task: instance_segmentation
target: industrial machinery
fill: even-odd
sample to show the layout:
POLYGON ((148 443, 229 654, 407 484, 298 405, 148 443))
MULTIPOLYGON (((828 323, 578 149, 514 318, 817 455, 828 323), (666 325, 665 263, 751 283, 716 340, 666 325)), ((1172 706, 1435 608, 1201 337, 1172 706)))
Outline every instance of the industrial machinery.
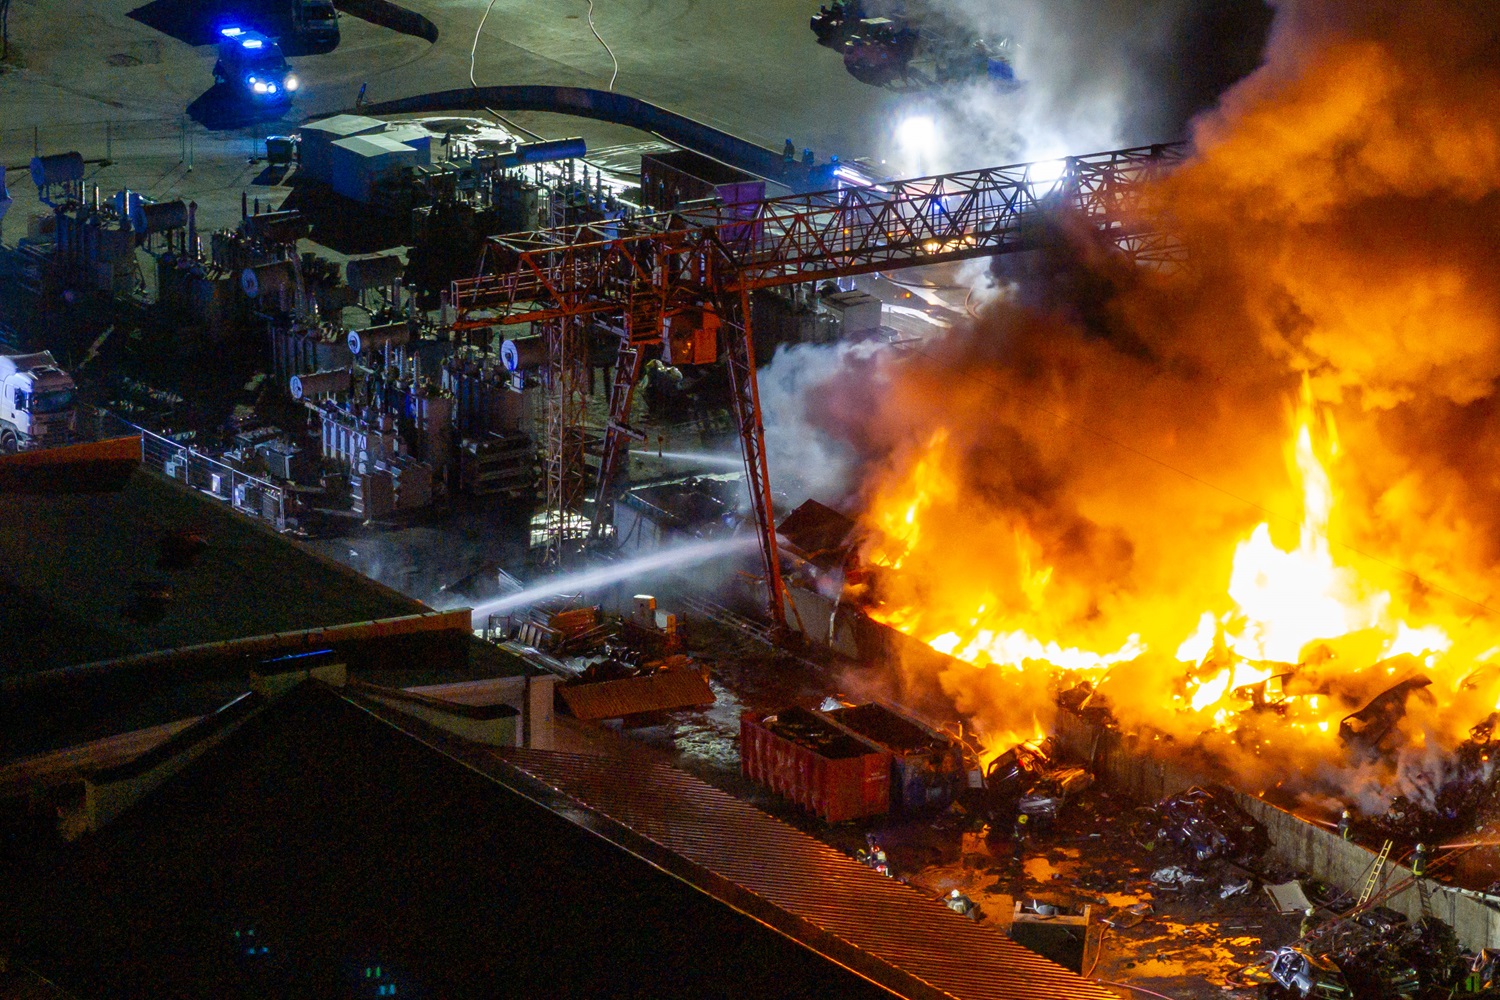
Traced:
POLYGON ((871 84, 882 84, 905 75, 916 51, 920 35, 918 30, 903 22, 884 17, 861 19, 843 43, 843 56, 846 69, 857 79, 871 84))
POLYGON ((76 427, 76 386, 71 376, 57 365, 49 351, 27 354, 0 354, 0 454, 68 443, 76 427))
POLYGON ((818 12, 810 20, 810 26, 817 38, 818 43, 836 49, 840 47, 856 25, 864 16, 862 0, 834 0, 832 5, 821 5, 818 12))
POLYGON ((291 0, 293 27, 298 37, 314 45, 332 47, 339 41, 338 13, 332 0, 291 0))
POLYGON ((227 26, 219 32, 223 36, 218 48, 218 57, 213 70, 216 83, 228 86, 237 94, 257 102, 272 103, 288 101, 300 84, 275 40, 261 33, 227 26))
POLYGON ((754 517, 759 531, 770 618, 779 627, 786 619, 751 333, 750 295, 758 289, 1034 249, 1043 216, 1070 213, 1079 226, 1138 261, 1168 264, 1182 260, 1182 247, 1134 210, 1139 188, 1181 159, 1182 145, 1173 143, 1069 158, 1062 164, 1024 164, 783 197, 754 204, 703 203, 666 213, 490 239, 478 277, 453 281, 448 302, 456 331, 526 323, 546 338, 546 496, 549 557, 558 561, 581 539, 579 511, 586 492, 584 407, 589 326, 617 339, 615 373, 594 504, 593 533, 598 534, 610 505, 607 497, 628 440, 641 435, 626 422, 647 351, 671 343, 673 354, 726 362, 754 517))
POLYGON ((978 79, 987 79, 1001 85, 1016 83, 1012 57, 1012 47, 1010 38, 1003 38, 995 42, 975 38, 961 44, 941 44, 930 46, 934 53, 934 75, 940 83, 961 82, 978 79))

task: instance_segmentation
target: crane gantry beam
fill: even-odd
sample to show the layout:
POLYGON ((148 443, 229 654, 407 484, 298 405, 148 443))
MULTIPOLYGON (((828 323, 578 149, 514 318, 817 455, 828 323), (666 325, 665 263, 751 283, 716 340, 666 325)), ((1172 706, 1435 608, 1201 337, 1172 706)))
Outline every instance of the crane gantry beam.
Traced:
POLYGON ((458 330, 530 322, 547 331, 555 356, 549 365, 548 492, 549 552, 558 556, 569 539, 570 512, 581 495, 581 427, 568 426, 580 417, 575 331, 591 317, 615 330, 621 339, 598 489, 596 527, 625 438, 633 432, 625 424, 643 347, 661 342, 668 318, 694 310, 712 311, 723 321, 724 343, 774 625, 785 625, 784 606, 750 330, 749 297, 756 289, 1003 254, 1035 248, 1043 219, 1062 215, 1142 262, 1180 262, 1184 251, 1141 210, 1142 190, 1185 156, 1184 144, 1166 144, 906 180, 869 183, 742 204, 708 204, 623 220, 569 226, 488 240, 478 277, 452 282, 449 298, 458 330))

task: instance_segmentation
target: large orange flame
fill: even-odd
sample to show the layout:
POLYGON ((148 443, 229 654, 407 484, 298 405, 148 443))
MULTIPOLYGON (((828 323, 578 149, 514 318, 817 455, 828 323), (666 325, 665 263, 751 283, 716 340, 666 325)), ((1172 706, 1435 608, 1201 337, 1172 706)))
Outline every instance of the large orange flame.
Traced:
MULTIPOLYGON (((1190 732, 1237 729, 1249 713, 1274 709, 1274 718, 1307 739, 1337 734, 1339 720, 1369 694, 1409 671, 1422 670, 1453 692, 1472 680, 1473 660, 1447 656, 1455 645, 1447 626, 1434 620, 1415 624, 1397 610, 1393 594, 1372 584, 1354 567, 1359 555, 1339 549, 1329 537, 1339 495, 1329 469, 1342 455, 1333 418, 1316 407, 1307 382, 1292 411, 1292 432, 1286 451, 1288 471, 1301 496, 1302 511, 1294 545, 1279 545, 1270 520, 1257 525, 1234 548, 1222 595, 1206 600, 1195 630, 1167 648, 1173 668, 1152 675, 1162 715, 1149 721, 1162 728, 1190 732), (1353 690, 1328 681, 1341 674, 1363 678, 1353 690)), ((1000 541, 992 558, 1009 566, 1012 586, 1000 595, 990 585, 972 586, 963 574, 972 549, 962 544, 945 559, 941 548, 956 541, 934 524, 963 502, 949 467, 948 434, 940 429, 903 474, 890 478, 871 500, 863 521, 874 539, 866 554, 870 563, 904 575, 920 564, 933 578, 899 590, 925 598, 905 605, 879 604, 870 610, 875 618, 917 637, 939 651, 980 668, 1010 670, 1019 686, 1054 686, 1063 672, 1098 682, 1116 665, 1140 662, 1150 650, 1137 631, 1112 648, 1092 648, 1044 631, 1054 567, 1021 521, 999 525, 988 538, 972 538, 973 546, 1000 541)), ((1481 719, 1495 702, 1494 690, 1470 712, 1458 711, 1451 721, 1456 734, 1481 719)), ((1029 731, 1023 720, 1005 729, 1029 731)))

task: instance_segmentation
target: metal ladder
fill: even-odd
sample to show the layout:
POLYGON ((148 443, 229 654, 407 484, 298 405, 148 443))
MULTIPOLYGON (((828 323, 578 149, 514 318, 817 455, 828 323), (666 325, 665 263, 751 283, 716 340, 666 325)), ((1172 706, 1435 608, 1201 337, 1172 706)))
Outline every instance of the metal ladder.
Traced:
POLYGON ((1394 844, 1393 840, 1386 840, 1372 867, 1355 908, 1357 910, 1361 908, 1366 904, 1373 894, 1381 873, 1394 844))

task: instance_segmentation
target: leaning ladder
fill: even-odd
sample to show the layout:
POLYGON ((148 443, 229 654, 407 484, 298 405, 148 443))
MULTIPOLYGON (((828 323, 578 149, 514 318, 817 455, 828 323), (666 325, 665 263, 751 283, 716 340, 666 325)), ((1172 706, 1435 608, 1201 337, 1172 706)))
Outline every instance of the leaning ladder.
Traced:
POLYGON ((1381 873, 1392 849, 1394 841, 1386 840, 1371 869, 1355 909, 1362 908, 1373 894, 1381 873))

